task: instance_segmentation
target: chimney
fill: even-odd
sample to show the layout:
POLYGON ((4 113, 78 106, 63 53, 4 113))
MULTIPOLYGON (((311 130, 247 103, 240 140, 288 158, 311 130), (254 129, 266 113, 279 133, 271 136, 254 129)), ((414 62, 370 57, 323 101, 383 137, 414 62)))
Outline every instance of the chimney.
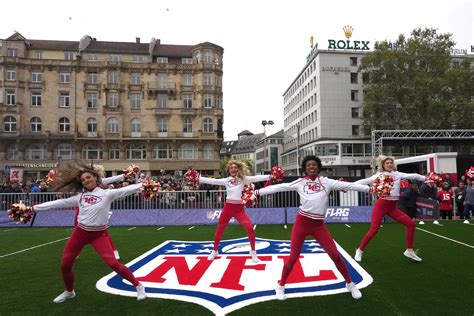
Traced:
POLYGON ((140 44, 140 37, 136 37, 136 43, 139 44, 140 44))

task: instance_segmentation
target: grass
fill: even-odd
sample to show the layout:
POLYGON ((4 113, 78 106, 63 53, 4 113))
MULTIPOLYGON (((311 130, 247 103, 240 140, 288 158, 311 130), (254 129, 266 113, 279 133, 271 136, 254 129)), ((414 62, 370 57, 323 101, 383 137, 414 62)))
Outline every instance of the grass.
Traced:
MULTIPOLYGON (((472 297, 474 290, 474 226, 452 221, 439 226, 429 223, 419 228, 471 245, 470 247, 418 230, 415 236, 415 247, 420 249, 419 255, 424 259, 422 263, 411 262, 401 254, 405 248, 405 228, 398 224, 385 224, 365 251, 362 266, 375 279, 372 284, 362 290, 363 298, 357 302, 348 295, 335 295, 288 299, 282 302, 274 300, 251 305, 230 314, 235 315, 288 315, 292 314, 307 315, 311 314, 332 315, 411 315, 474 315, 472 297)), ((103 293, 95 288, 96 281, 110 272, 109 268, 104 264, 91 247, 86 246, 74 268, 76 275, 75 291, 79 294, 75 299, 62 304, 53 304, 51 300, 63 290, 60 274, 60 260, 66 240, 60 241, 41 247, 8 256, 4 255, 28 248, 68 237, 72 230, 63 228, 19 228, 13 230, 0 228, 0 315, 144 315, 212 315, 212 313, 200 305, 178 301, 152 298, 138 302, 130 298, 103 293)), ((190 230, 186 227, 167 227, 158 231, 156 227, 139 227, 130 231, 128 227, 111 227, 110 232, 124 262, 128 262, 164 241, 169 239, 196 241, 212 240, 216 226, 200 226, 190 230)), ((368 229, 368 224, 350 224, 350 228, 341 224, 327 225, 335 240, 351 255, 368 229)), ((280 225, 259 225, 256 231, 258 238, 289 239, 291 226, 285 229, 280 225)), ((223 239, 229 239, 246 236, 244 229, 238 226, 228 226, 223 239)))

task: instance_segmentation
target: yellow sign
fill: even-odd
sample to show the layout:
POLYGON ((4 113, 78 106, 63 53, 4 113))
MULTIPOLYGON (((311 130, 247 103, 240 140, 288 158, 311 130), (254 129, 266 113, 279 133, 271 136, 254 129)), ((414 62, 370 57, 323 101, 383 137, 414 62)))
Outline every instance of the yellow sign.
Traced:
POLYGON ((346 38, 349 39, 352 35, 354 28, 351 26, 347 25, 343 27, 343 30, 346 38))
POLYGON ((314 42, 314 38, 311 34, 310 41, 310 47, 313 48, 314 42))

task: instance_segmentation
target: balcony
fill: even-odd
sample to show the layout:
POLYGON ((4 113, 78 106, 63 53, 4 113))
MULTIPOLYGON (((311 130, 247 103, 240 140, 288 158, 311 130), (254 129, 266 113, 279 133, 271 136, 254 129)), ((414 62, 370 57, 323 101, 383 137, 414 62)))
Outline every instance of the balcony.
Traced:
POLYGON ((128 86, 128 90, 131 92, 142 92, 143 88, 143 84, 129 84, 128 86))
POLYGON ((11 114, 20 113, 20 107, 17 105, 19 104, 11 105, 5 105, 4 103, 0 103, 0 113, 11 114))
POLYGON ((36 82, 28 81, 27 82, 27 86, 29 90, 36 89, 44 89, 45 84, 44 80, 36 82))
POLYGON ((122 114, 123 110, 123 107, 119 105, 120 106, 112 106, 104 105, 103 108, 103 114, 122 114))
POLYGON ((25 81, 15 80, 3 80, 5 81, 0 80, 0 89, 1 87, 10 88, 25 88, 25 81))
POLYGON ((105 91, 113 90, 114 91, 123 91, 125 90, 125 86, 123 84, 115 83, 106 83, 108 84, 104 84, 103 87, 105 91))
POLYGON ((174 82, 150 82, 152 83, 147 83, 147 93, 150 95, 154 95, 159 93, 176 94, 176 83, 174 82))
POLYGON ((99 91, 100 89, 100 84, 96 83, 84 83, 84 91, 88 90, 89 91, 99 91))
POLYGON ((197 115, 198 113, 198 109, 196 108, 181 108, 180 111, 181 109, 181 114, 184 115, 197 115))
POLYGON ((215 84, 211 84, 209 85, 201 85, 197 87, 197 91, 198 93, 213 92, 222 92, 222 87, 215 84))

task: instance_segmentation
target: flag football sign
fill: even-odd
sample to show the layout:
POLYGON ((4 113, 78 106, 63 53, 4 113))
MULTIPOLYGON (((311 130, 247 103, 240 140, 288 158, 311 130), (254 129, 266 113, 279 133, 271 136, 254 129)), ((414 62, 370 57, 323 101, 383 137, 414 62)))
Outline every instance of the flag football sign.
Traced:
MULTIPOLYGON (((284 264, 289 257, 290 249, 290 242, 285 240, 274 240, 257 238, 256 248, 260 262, 254 264, 249 254, 250 248, 247 237, 233 240, 227 240, 220 243, 218 256, 212 261, 206 260, 213 247, 213 242, 166 241, 127 264, 137 279, 145 286, 148 297, 179 300, 200 304, 218 315, 223 315, 251 304, 275 299, 275 288, 284 264)), ((315 240, 306 240, 303 245, 300 257, 296 263, 286 283, 286 298, 346 293, 350 297, 343 278, 330 258, 315 240)), ((136 288, 114 272, 98 280, 96 285, 99 290, 113 294, 128 296, 136 296, 136 288)), ((346 251, 336 244, 339 251, 347 265, 353 281, 360 289, 372 283, 373 279, 361 266, 350 257, 346 251)))

